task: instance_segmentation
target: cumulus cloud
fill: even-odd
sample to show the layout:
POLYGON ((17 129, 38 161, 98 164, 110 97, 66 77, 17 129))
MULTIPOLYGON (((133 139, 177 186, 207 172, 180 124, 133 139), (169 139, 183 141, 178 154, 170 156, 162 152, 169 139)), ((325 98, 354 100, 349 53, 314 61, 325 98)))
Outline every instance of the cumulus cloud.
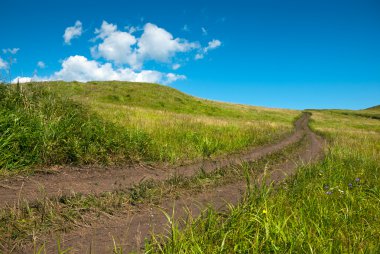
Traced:
POLYGON ((42 69, 44 69, 46 66, 44 62, 42 61, 38 61, 37 64, 38 67, 42 69))
MULTIPOLYGON (((155 70, 147 70, 143 69, 145 61, 153 61, 167 64, 170 69, 177 70, 181 67, 181 63, 189 60, 189 53, 196 53, 195 59, 202 59, 209 51, 217 48, 222 45, 221 41, 214 39, 202 48, 198 42, 191 42, 185 39, 174 37, 170 32, 151 23, 147 23, 143 28, 130 26, 126 27, 122 30, 118 29, 117 25, 103 21, 100 27, 95 30, 95 38, 92 39, 93 47, 90 48, 93 59, 89 59, 80 55, 71 56, 62 61, 61 69, 46 77, 39 77, 36 70, 32 77, 17 77, 12 81, 22 83, 34 81, 42 81, 57 80, 86 82, 95 80, 100 81, 106 81, 115 80, 169 84, 176 81, 186 79, 186 76, 172 73, 166 73, 155 70), (181 62, 180 56, 186 56, 181 62)), ((77 20, 74 26, 66 28, 64 36, 65 44, 70 44, 71 40, 78 37, 82 34, 82 23, 77 20)), ((8 65, 7 62, 0 58, 0 68, 6 69, 8 65)), ((37 64, 38 68, 42 69, 46 67, 45 62, 39 61, 37 64)), ((18 49, 2 49, 9 53, 17 53, 18 49)))
POLYGON ((97 34, 97 37, 95 38, 99 38, 103 39, 107 37, 113 33, 117 31, 117 26, 113 24, 109 23, 105 21, 103 21, 101 26, 98 30, 98 28, 95 29, 95 34, 97 34))
POLYGON ((180 68, 182 66, 179 64, 173 64, 172 67, 173 70, 176 70, 180 68))
POLYGON ((103 21, 102 26, 94 31, 97 35, 96 39, 102 39, 101 43, 91 48, 91 52, 93 57, 97 58, 101 57, 105 59, 113 62, 118 65, 127 64, 134 69, 140 69, 145 61, 150 60, 160 62, 169 63, 176 54, 182 52, 187 52, 195 48, 199 48, 199 44, 194 42, 188 42, 187 40, 179 38, 174 38, 173 35, 164 29, 157 26, 151 23, 148 23, 144 26, 142 34, 140 38, 135 37, 132 33, 118 30, 116 25, 103 21))
POLYGON ((204 57, 205 56, 201 53, 197 53, 195 56, 195 60, 203 59, 204 57))
POLYGON ((171 73, 163 73, 151 70, 145 70, 137 72, 129 68, 115 68, 109 63, 102 64, 94 60, 89 60, 85 57, 76 55, 77 56, 71 56, 63 61, 61 70, 53 74, 49 79, 54 80, 76 81, 85 82, 94 80, 101 81, 119 80, 126 81, 157 83, 169 84, 177 80, 184 79, 187 77, 171 73))
POLYGON ((207 47, 205 49, 206 53, 209 50, 214 49, 220 46, 222 45, 220 44, 222 44, 220 40, 217 40, 215 39, 209 42, 207 47))
POLYGON ((91 48, 91 52, 93 57, 98 58, 103 57, 104 59, 112 61, 117 64, 128 64, 131 66, 138 66, 137 56, 133 51, 132 46, 137 43, 136 38, 131 34, 127 32, 118 31, 116 25, 110 24, 105 21, 104 20, 100 29, 96 29, 97 38, 103 39, 102 43, 98 45, 91 48))
POLYGON ((196 60, 203 59, 205 54, 209 53, 207 52, 209 51, 217 48, 221 46, 222 44, 223 43, 219 40, 214 39, 207 44, 209 45, 201 49, 201 51, 196 54, 195 59, 196 60))
POLYGON ((8 63, 0 57, 0 69, 7 69, 8 67, 8 63))
POLYGON ((100 63, 94 60, 89 60, 83 56, 76 55, 69 57, 63 61, 61 69, 49 77, 40 77, 36 75, 32 77, 18 77, 13 80, 12 83, 26 83, 34 81, 50 81, 54 80, 75 81, 83 82, 94 81, 108 81, 117 80, 122 81, 143 82, 154 83, 169 84, 178 80, 186 79, 186 76, 172 73, 164 73, 152 70, 145 70, 137 72, 129 68, 115 68, 109 63, 100 63))
POLYGON ((30 77, 25 77, 19 76, 17 77, 10 82, 13 83, 27 83, 32 82, 33 79, 30 77))
POLYGON ((15 54, 21 49, 18 48, 9 48, 5 49, 2 49, 3 53, 6 54, 6 53, 15 54))
POLYGON ((77 21, 76 21, 74 26, 66 28, 63 36, 64 40, 65 43, 69 45, 71 44, 71 41, 72 39, 80 37, 82 34, 82 24, 79 20, 77 21))
POLYGON ((176 38, 175 40, 173 37, 168 31, 153 24, 147 23, 144 27, 144 32, 138 42, 138 55, 144 59, 150 59, 162 62, 167 62, 178 52, 186 52, 199 47, 198 43, 191 43, 184 39, 176 38))
POLYGON ((172 74, 174 73, 169 73, 165 75, 163 83, 165 84, 169 84, 178 80, 182 80, 186 79, 186 76, 182 75, 172 74))

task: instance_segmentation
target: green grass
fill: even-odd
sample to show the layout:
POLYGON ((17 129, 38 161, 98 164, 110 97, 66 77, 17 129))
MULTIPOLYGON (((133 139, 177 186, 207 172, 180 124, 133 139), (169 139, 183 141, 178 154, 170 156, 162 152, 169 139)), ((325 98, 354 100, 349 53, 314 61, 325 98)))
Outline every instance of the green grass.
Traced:
POLYGON ((376 106, 367 109, 359 110, 324 110, 324 112, 328 112, 332 114, 342 114, 348 116, 357 116, 380 120, 380 106, 376 106))
POLYGON ((23 87, 10 87, 0 86, 0 169, 16 169, 34 165, 79 164, 106 162, 119 158, 130 159, 137 155, 149 157, 149 137, 144 133, 135 130, 121 129, 106 121, 76 102, 58 97, 42 88, 33 86, 23 87))
MULTIPOLYGON (((115 216, 128 210, 133 210, 136 205, 141 204, 150 204, 157 205, 168 199, 172 200, 187 194, 193 195, 219 186, 238 181, 243 181, 248 173, 252 175, 258 175, 268 168, 291 158, 293 154, 304 146, 303 139, 301 141, 292 145, 281 151, 269 155, 249 164, 244 164, 233 167, 221 168, 209 173, 207 173, 200 169, 198 173, 190 177, 179 176, 177 175, 163 181, 146 180, 130 188, 125 188, 122 186, 117 191, 107 192, 97 195, 84 195, 78 194, 66 196, 59 196, 52 198, 42 198, 30 203, 20 200, 20 206, 0 209, 0 248, 8 249, 30 243, 31 239, 41 239, 45 236, 55 232, 66 232, 85 225, 89 225, 106 214, 115 216)), ((36 242, 36 247, 39 247, 40 242, 36 242)))
POLYGON ((333 111, 313 111, 311 127, 328 139, 329 145, 325 158, 320 163, 300 167, 297 174, 279 188, 252 189, 241 204, 231 208, 228 213, 220 213, 209 209, 192 223, 180 231, 176 224, 172 224, 172 233, 169 237, 155 236, 154 240, 146 246, 147 253, 379 253, 380 245, 380 132, 378 120, 352 115, 337 114, 333 111))
POLYGON ((70 164, 108 164, 141 161, 148 163, 161 163, 178 164, 203 158, 217 156, 273 142, 292 131, 292 122, 300 113, 296 111, 269 109, 209 101, 189 96, 169 87, 153 84, 118 82, 101 82, 79 83, 52 82, 50 83, 38 83, 16 86, 0 85, 0 168, 4 174, 10 170, 43 166, 70 164))

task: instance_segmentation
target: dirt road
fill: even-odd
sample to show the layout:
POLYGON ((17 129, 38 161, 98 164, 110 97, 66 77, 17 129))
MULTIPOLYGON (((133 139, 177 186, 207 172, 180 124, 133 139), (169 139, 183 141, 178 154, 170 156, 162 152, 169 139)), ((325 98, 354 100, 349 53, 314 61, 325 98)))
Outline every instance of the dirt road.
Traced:
POLYGON ((75 193, 87 194, 92 193, 97 194, 118 189, 122 186, 123 188, 127 188, 147 179, 162 180, 167 179, 174 174, 186 176, 190 176, 196 173, 202 167, 207 173, 218 168, 241 163, 243 161, 252 161, 282 149, 287 146, 300 140, 307 129, 307 123, 310 116, 305 113, 295 124, 295 129, 294 133, 277 143, 255 148, 243 153, 234 154, 216 159, 210 159, 195 163, 174 168, 152 168, 148 166, 140 165, 130 165, 122 167, 87 167, 75 168, 69 167, 60 169, 55 172, 45 173, 41 173, 30 176, 22 176, 0 179, 0 207, 17 205, 20 200, 26 200, 30 202, 40 197, 50 197, 75 193))
MULTIPOLYGON (((144 239, 149 237, 152 232, 166 234, 169 230, 168 221, 163 212, 164 211, 170 215, 174 212, 174 218, 178 221, 185 222, 190 213, 193 217, 198 216, 207 207, 212 207, 219 211, 226 209, 228 204, 237 204, 240 200, 246 188, 246 183, 239 181, 212 189, 201 193, 195 196, 185 195, 175 200, 167 199, 158 206, 145 206, 141 208, 137 207, 120 215, 100 221, 87 228, 82 228, 59 236, 62 240, 63 247, 67 248, 71 247, 73 253, 112 253, 113 239, 123 248, 124 253, 128 253, 131 251, 143 252, 144 239)), ((267 183, 283 181, 286 177, 294 174, 297 167, 301 164, 305 164, 313 162, 320 159, 323 155, 323 149, 324 143, 323 139, 311 131, 308 126, 309 115, 306 114, 296 122, 296 132, 290 137, 277 144, 265 147, 260 150, 247 154, 227 160, 219 161, 216 165, 229 166, 229 162, 236 163, 245 160, 253 160, 284 148, 288 145, 300 140, 305 134, 307 139, 306 146, 301 149, 292 157, 296 160, 288 160, 275 166, 274 170, 271 170, 265 178, 267 183)), ((56 242, 48 242, 47 246, 48 250, 54 250, 56 242)), ((263 182, 263 176, 259 176, 257 180, 259 183, 263 182)), ((214 164, 209 163, 208 170, 212 170, 214 164)), ((57 239, 58 235, 54 235, 53 239, 57 239)))
MULTIPOLYGON (((42 174, 21 178, 13 178, 0 181, 0 206, 15 205, 20 198, 32 201, 41 195, 50 197, 74 192, 86 194, 117 190, 118 188, 132 186, 144 179, 164 180, 175 174, 189 176, 196 174, 201 167, 207 172, 237 164, 253 161, 282 150, 290 145, 298 142, 305 137, 307 142, 305 146, 293 155, 294 160, 288 160, 279 164, 270 172, 265 182, 280 182, 290 175, 294 174, 298 165, 312 162, 319 159, 323 154, 323 140, 309 129, 308 124, 310 114, 305 113, 296 121, 294 133, 277 143, 253 149, 245 153, 235 154, 214 160, 208 160, 171 169, 152 169, 140 165, 136 165, 120 168, 85 168, 80 169, 68 168, 54 174, 42 174)), ((113 239, 123 248, 124 253, 131 251, 142 251, 144 240, 153 232, 166 234, 168 222, 162 211, 164 211, 171 215, 174 210, 176 220, 183 221, 188 217, 189 213, 196 217, 207 207, 211 206, 218 210, 226 209, 226 204, 237 204, 245 191, 246 183, 238 181, 193 195, 183 194, 177 200, 169 199, 163 200, 159 206, 147 205, 137 206, 109 217, 105 217, 87 227, 81 227, 66 233, 54 233, 48 236, 41 238, 39 243, 45 242, 47 253, 56 251, 56 240, 59 236, 63 248, 71 248, 71 253, 112 253, 113 239)), ((31 246, 26 245, 23 249, 14 250, 18 253, 29 253, 31 246)), ((257 179, 258 183, 263 183, 263 179, 260 175, 257 179)))

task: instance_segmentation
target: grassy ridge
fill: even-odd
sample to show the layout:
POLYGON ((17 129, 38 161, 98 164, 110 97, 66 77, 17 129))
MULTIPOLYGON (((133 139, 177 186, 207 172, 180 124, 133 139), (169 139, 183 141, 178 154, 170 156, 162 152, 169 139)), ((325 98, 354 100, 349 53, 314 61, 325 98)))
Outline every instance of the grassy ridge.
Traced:
POLYGON ((53 83, 37 83, 19 86, 0 86, 0 169, 13 169, 39 165, 109 163, 115 163, 129 161, 162 162, 175 164, 185 161, 241 150, 249 146, 256 146, 272 142, 292 131, 292 120, 299 114, 295 111, 264 109, 209 101, 195 98, 184 94, 174 89, 158 85, 120 82, 97 82, 85 84, 79 83, 51 82, 53 83))
POLYGON ((328 111, 314 112, 312 127, 326 137, 330 144, 325 159, 319 164, 300 167, 298 174, 291 179, 281 188, 275 190, 266 188, 252 191, 240 205, 232 208, 227 214, 222 214, 209 210, 201 217, 181 231, 174 224, 172 230, 173 234, 171 238, 165 239, 168 243, 161 245, 159 240, 147 246, 149 253, 379 253, 380 249, 380 180, 380 132, 378 120, 367 119, 353 115, 343 115, 328 111))
POLYGON ((362 110, 328 110, 324 112, 328 112, 331 114, 342 114, 348 116, 357 116, 380 120, 380 106, 377 106, 362 110))

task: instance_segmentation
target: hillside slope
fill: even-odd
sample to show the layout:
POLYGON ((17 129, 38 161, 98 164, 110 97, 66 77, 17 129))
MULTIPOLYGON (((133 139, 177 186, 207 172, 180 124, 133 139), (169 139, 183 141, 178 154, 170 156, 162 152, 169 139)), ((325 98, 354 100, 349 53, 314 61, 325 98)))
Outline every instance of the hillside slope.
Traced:
POLYGON ((49 82, 7 87, 1 85, 0 94, 0 168, 7 169, 68 164, 110 164, 135 161, 176 164, 191 160, 228 153, 273 142, 292 131, 292 123, 299 114, 297 111, 270 109, 222 103, 195 98, 168 87, 154 84, 119 82, 99 82, 81 83, 49 82))

